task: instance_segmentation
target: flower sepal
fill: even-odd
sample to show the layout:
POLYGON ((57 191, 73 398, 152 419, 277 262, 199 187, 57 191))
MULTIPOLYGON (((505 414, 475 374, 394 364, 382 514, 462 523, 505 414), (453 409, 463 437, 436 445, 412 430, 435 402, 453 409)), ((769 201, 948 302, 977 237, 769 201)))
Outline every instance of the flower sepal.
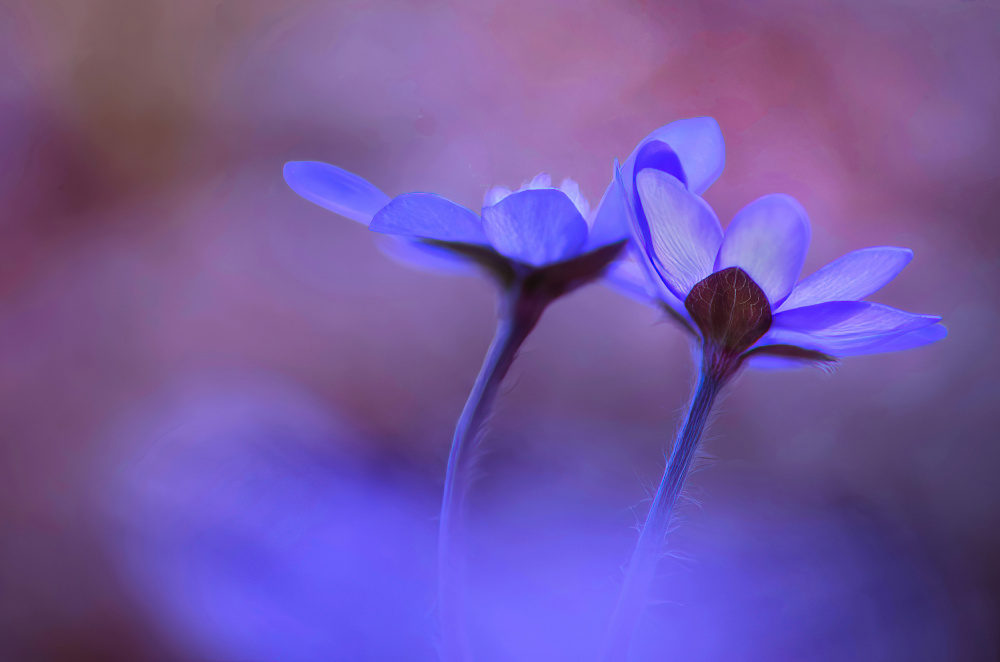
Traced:
POLYGON ((752 278, 738 267, 731 267, 712 274, 695 285, 685 300, 685 307, 698 328, 703 342, 705 373, 724 383, 734 376, 748 359, 767 358, 785 364, 812 365, 824 370, 831 370, 839 363, 836 358, 822 352, 790 344, 755 345, 770 329, 773 318, 768 298, 752 278))
POLYGON ((524 269, 521 275, 524 291, 551 301, 568 293, 601 277, 609 266, 619 257, 627 244, 627 240, 623 240, 603 246, 573 258, 541 267, 531 267, 518 263, 517 268, 524 269))
POLYGON ((602 276, 609 265, 617 259, 627 244, 625 239, 593 250, 563 261, 538 267, 508 258, 490 247, 472 244, 424 239, 420 242, 447 250, 477 264, 495 280, 502 290, 518 289, 526 296, 545 301, 546 304, 602 276))
POLYGON ((723 381, 735 374, 743 360, 743 355, 770 329, 772 317, 770 305, 763 291, 746 272, 736 266, 711 274, 694 285, 684 301, 685 307, 699 330, 703 340, 707 372, 723 381))
POLYGON ((504 287, 516 278, 515 272, 512 261, 490 247, 476 244, 428 239, 416 239, 414 243, 439 248, 477 265, 504 287))

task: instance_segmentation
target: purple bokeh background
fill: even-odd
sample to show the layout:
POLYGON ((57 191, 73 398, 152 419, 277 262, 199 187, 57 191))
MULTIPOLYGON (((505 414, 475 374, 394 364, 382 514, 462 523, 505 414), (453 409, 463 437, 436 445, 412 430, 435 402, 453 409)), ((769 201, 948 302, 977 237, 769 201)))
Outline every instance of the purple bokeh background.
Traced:
MULTIPOLYGON (((1000 296, 1000 121, 1000 7, 993 1, 880 2, 329 2, 296 0, 8 0, 0 5, 0 649, 4 660, 434 660, 433 569, 435 518, 450 431, 492 333, 494 302, 489 282, 414 272, 385 258, 367 229, 299 199, 280 179, 285 160, 318 159, 355 171, 390 193, 430 189, 474 208, 490 184, 516 185, 540 171, 576 178, 593 204, 600 199, 614 157, 624 158, 643 134, 674 119, 712 114, 728 140, 726 170, 706 196, 725 222, 748 201, 772 191, 795 195, 814 221, 807 272, 852 249, 889 243, 914 248, 916 260, 874 299, 914 312, 944 315, 950 338, 914 352, 847 359, 837 372, 747 373, 727 397, 705 447, 715 460, 695 477, 661 579, 636 641, 636 659, 993 661, 1000 655, 1000 350, 995 340, 1000 296)), ((483 475, 473 492, 470 609, 479 660, 585 660, 597 647, 646 498, 690 387, 691 367, 683 334, 652 311, 597 285, 553 305, 525 346, 484 444, 483 475)))

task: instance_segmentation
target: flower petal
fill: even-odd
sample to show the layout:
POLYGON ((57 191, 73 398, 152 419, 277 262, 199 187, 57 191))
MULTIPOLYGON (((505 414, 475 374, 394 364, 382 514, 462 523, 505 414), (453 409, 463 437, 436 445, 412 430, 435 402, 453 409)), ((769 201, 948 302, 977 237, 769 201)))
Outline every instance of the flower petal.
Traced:
POLYGON ((632 180, 635 158, 642 146, 649 141, 657 140, 667 143, 677 155, 685 173, 688 187, 694 193, 700 195, 718 178, 723 170, 725 161, 725 145, 721 130, 717 121, 709 116, 675 121, 652 132, 642 140, 626 162, 623 171, 626 181, 632 180))
POLYGON ((784 310, 830 301, 847 301, 863 299, 878 290, 892 280, 912 260, 913 252, 909 249, 885 246, 860 249, 847 254, 820 269, 800 282, 781 306, 784 310))
POLYGON ((811 333, 828 329, 836 329, 837 325, 848 322, 853 318, 863 313, 870 308, 879 305, 866 302, 850 301, 837 301, 818 304, 781 312, 774 315, 772 323, 773 328, 785 329, 790 331, 811 333))
POLYGON ((902 335, 928 327, 941 320, 938 316, 913 314, 880 304, 854 301, 834 301, 783 311, 774 315, 771 329, 758 344, 789 344, 825 352, 837 356, 845 356, 847 352, 897 338, 902 335))
POLYGON ((283 175, 286 182, 297 194, 312 202, 346 217, 368 225, 375 213, 389 202, 388 196, 366 180, 341 168, 321 162, 295 161, 284 164, 283 175))
POLYGON ((939 322, 929 326, 893 337, 887 340, 883 339, 842 352, 841 356, 849 356, 900 351, 906 350, 930 344, 943 339, 948 335, 947 328, 939 322))
POLYGON ((763 370, 794 369, 798 367, 812 366, 825 371, 833 371, 839 362, 837 358, 824 353, 792 345, 775 344, 758 346, 746 353, 745 359, 749 360, 750 367, 763 370))
POLYGON ((644 247, 656 271, 677 298, 683 300, 694 285, 712 273, 713 263, 724 237, 716 213, 701 198, 693 194, 675 177, 659 170, 646 168, 640 171, 636 178, 636 186, 643 214, 635 213, 640 245, 644 247))
POLYGON ((479 218, 474 212, 434 193, 407 193, 396 197, 379 211, 372 220, 370 229, 377 232, 436 240, 488 245, 489 243, 479 218))
POLYGON ((483 209, 483 229, 496 250, 514 260, 534 266, 540 266, 560 261, 578 255, 585 245, 588 232, 587 225, 574 204, 563 192, 556 189, 530 189, 513 193, 495 205, 483 209))
POLYGON ((781 194, 772 194, 760 198, 740 210, 727 228, 715 265, 715 271, 734 266, 742 268, 766 293, 774 309, 789 296, 802 269, 811 234, 808 217, 803 207, 792 197, 781 194))
POLYGON ((881 304, 861 301, 833 301, 776 313, 773 319, 773 326, 799 332, 817 333, 829 336, 873 335, 909 331, 931 324, 940 320, 938 316, 914 314, 881 304))
POLYGON ((662 171, 675 177, 687 188, 687 177, 678 156, 668 143, 656 140, 646 142, 638 148, 634 155, 633 176, 645 169, 649 168, 662 171))
POLYGON ((564 178, 558 189, 568 196, 589 226, 592 220, 591 215, 591 209, 589 203, 580 190, 578 183, 569 178, 564 178))
POLYGON ((399 235, 387 235, 378 238, 376 244, 380 251, 398 263, 423 271, 434 273, 454 275, 472 275, 481 273, 481 270, 474 260, 443 247, 430 244, 399 235))
POLYGON ((763 355, 754 355, 749 358, 747 362, 748 367, 756 370, 768 372, 779 371, 799 370, 812 366, 807 362, 777 356, 763 355))
POLYGON ((586 249, 591 250, 599 246, 616 242, 629 236, 631 231, 630 214, 630 202, 618 175, 619 167, 616 159, 612 175, 612 179, 594 214, 594 220, 589 232, 586 249))
POLYGON ((628 297, 641 303, 654 306, 665 305, 682 317, 691 324, 689 315, 682 301, 678 299, 665 287, 656 276, 651 277, 647 274, 643 265, 635 259, 630 258, 617 261, 609 267, 604 276, 607 285, 611 288, 628 297))
POLYGON ((511 194, 512 191, 506 186, 494 186, 488 190, 484 197, 483 206, 484 208, 496 204, 504 198, 511 194))
POLYGON ((547 173, 542 172, 537 175, 528 182, 523 184, 520 190, 532 190, 543 189, 552 187, 551 176, 547 173))

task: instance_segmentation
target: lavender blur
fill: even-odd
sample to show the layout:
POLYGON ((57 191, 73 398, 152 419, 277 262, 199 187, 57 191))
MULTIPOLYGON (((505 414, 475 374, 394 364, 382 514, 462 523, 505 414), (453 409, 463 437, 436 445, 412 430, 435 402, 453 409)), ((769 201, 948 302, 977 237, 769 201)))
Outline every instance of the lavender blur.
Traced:
POLYGON ((669 143, 652 138, 639 146, 630 168, 629 187, 616 163, 616 184, 628 202, 627 212, 636 248, 640 277, 624 268, 611 274, 612 283, 631 296, 643 295, 680 321, 696 342, 699 367, 697 387, 636 544, 611 621, 603 658, 609 662, 626 660, 636 624, 644 608, 676 502, 685 483, 716 397, 746 364, 778 369, 811 365, 828 368, 841 357, 916 348, 942 339, 947 333, 938 316, 912 314, 882 305, 859 301, 890 282, 912 258, 912 251, 891 247, 867 249, 847 254, 797 284, 812 231, 805 210, 791 196, 771 195, 759 199, 738 212, 724 233, 712 208, 688 188, 688 176, 669 143))

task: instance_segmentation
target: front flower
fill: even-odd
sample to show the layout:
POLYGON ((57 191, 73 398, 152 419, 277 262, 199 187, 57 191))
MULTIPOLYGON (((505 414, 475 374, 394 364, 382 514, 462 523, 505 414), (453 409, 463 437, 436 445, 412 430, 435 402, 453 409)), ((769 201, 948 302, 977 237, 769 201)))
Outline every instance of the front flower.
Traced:
POLYGON ((641 147, 629 182, 619 170, 617 183, 629 203, 638 260, 618 266, 610 277, 623 289, 667 309, 701 339, 707 357, 722 361, 735 370, 748 358, 755 367, 772 368, 794 367, 806 363, 830 363, 841 357, 906 349, 932 343, 948 334, 937 316, 914 314, 862 300, 892 280, 913 257, 910 250, 892 247, 877 247, 851 252, 797 283, 811 235, 807 213, 797 201, 786 195, 769 195, 756 200, 738 212, 724 233, 714 210, 685 185, 683 167, 663 168, 663 154, 672 149, 666 143, 653 141, 641 147))
POLYGON ((518 352, 549 303, 568 292, 599 277, 627 243, 627 225, 616 228, 608 223, 621 215, 593 214, 575 184, 568 180, 555 189, 547 175, 538 176, 515 193, 499 186, 488 191, 481 215, 433 193, 407 193, 391 199, 363 178, 323 163, 297 162, 285 164, 285 179, 294 190, 307 199, 364 224, 390 238, 396 258, 419 263, 478 264, 500 284, 497 330, 456 425, 446 470, 438 528, 438 600, 442 658, 449 660, 469 659, 463 621, 463 527, 465 495, 475 473, 476 447, 503 381, 518 352))

